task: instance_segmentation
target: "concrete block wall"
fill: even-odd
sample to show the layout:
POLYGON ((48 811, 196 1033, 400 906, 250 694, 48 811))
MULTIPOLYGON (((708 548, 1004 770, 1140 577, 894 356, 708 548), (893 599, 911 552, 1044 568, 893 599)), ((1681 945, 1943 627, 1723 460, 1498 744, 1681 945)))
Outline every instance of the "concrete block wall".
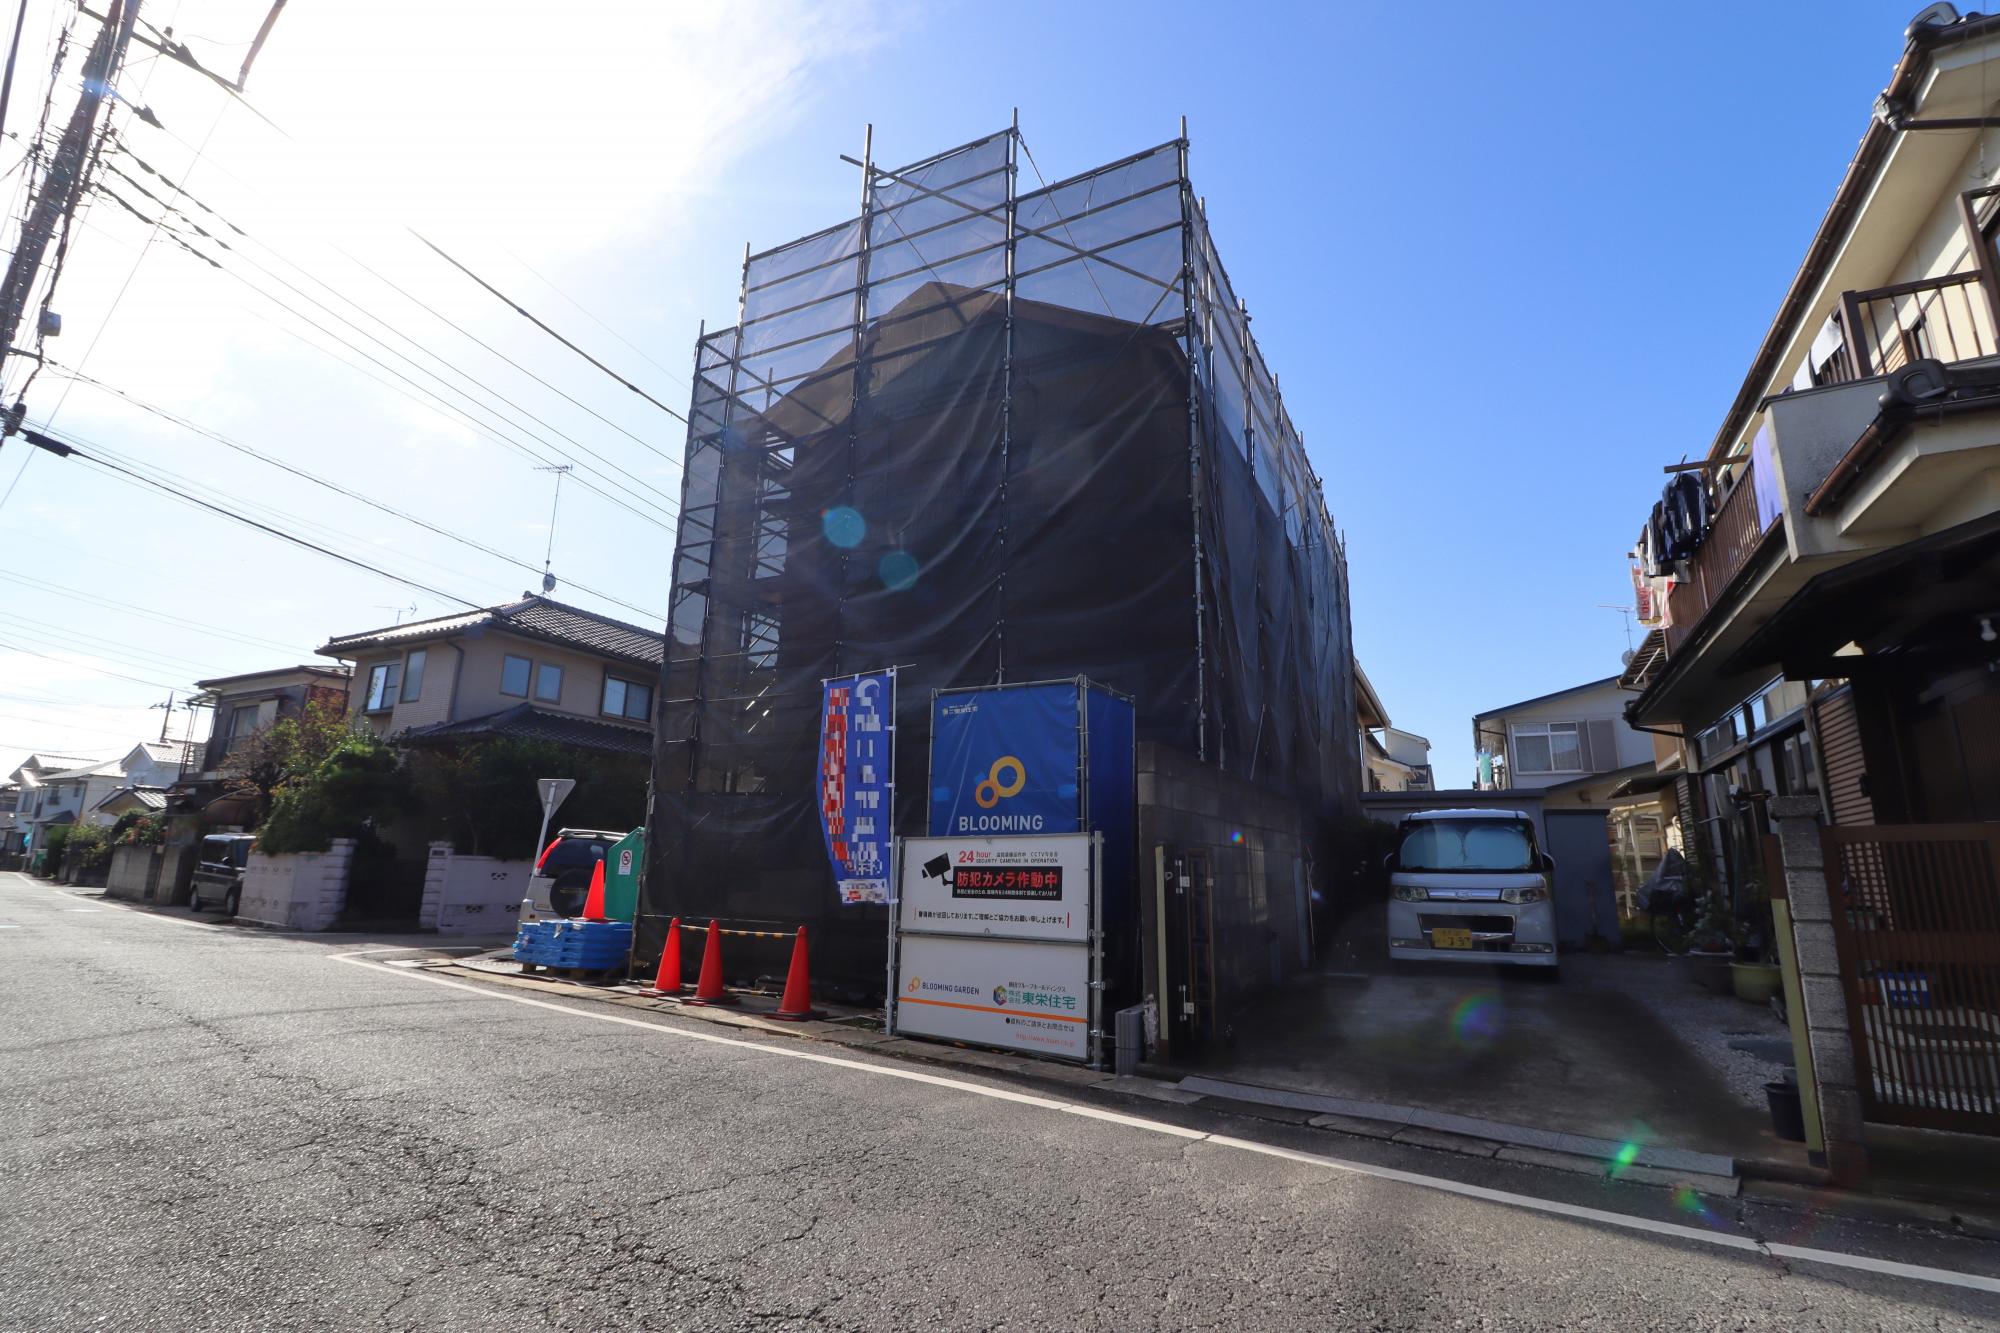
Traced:
POLYGON ((1820 830, 1821 805, 1818 797, 1773 797, 1768 805, 1781 846, 1786 897, 1792 921, 1814 1081, 1826 1143, 1827 1165, 1838 1180, 1858 1179, 1866 1167, 1858 1073, 1854 1059, 1848 1008, 1833 924, 1833 903, 1826 876, 1820 830))
POLYGON ((508 861, 493 857, 455 854, 447 842, 432 842, 429 847, 423 895, 419 913, 419 927, 445 934, 486 935, 507 933, 513 929, 521 900, 528 895, 527 881, 534 864, 530 861, 508 861))
POLYGON ((155 867, 158 859, 155 854, 156 849, 149 846, 120 846, 113 849, 106 882, 107 896, 140 902, 151 896, 149 891, 154 883, 155 867))
POLYGON ((253 850, 247 862, 237 919, 295 930, 316 931, 329 929, 344 911, 355 842, 351 838, 334 839, 329 851, 272 855, 253 850))

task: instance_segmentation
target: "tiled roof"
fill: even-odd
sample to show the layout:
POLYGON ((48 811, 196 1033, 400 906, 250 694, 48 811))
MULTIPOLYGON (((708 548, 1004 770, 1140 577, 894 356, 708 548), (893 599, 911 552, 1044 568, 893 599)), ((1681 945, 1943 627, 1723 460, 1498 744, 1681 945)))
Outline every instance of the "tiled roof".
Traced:
POLYGON ((422 746, 454 740, 493 736, 540 740, 612 753, 648 755, 652 752, 652 736, 648 730, 543 709, 531 704, 522 704, 486 716, 406 730, 395 738, 400 743, 422 746))
POLYGON ((158 810, 165 809, 167 802, 167 792, 166 788, 147 786, 120 787, 97 803, 94 809, 101 809, 127 796, 133 797, 142 805, 149 809, 158 810))
POLYGON ((336 637, 318 650, 328 656, 347 656, 358 650, 425 640, 485 625, 638 664, 659 667, 664 656, 664 633, 598 615, 542 596, 530 595, 516 602, 477 611, 336 637))

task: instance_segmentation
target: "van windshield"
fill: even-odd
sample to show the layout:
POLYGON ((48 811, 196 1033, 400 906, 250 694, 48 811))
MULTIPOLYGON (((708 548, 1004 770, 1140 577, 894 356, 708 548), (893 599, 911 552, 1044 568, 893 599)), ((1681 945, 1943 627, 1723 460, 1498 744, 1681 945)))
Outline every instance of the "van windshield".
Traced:
POLYGON ((1538 869, 1531 829, 1527 823, 1482 819, 1416 821, 1407 827, 1397 854, 1397 868, 1404 872, 1518 872, 1538 869))

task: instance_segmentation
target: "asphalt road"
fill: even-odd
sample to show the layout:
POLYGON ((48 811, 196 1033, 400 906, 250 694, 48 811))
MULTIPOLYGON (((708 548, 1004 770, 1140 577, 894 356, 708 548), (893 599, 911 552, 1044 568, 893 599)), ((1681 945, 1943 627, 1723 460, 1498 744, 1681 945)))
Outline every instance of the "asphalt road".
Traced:
POLYGON ((1845 1219, 1838 1201, 1796 1213, 1486 1162, 1134 1100, 1077 1105, 1076 1094, 838 1053, 802 1041, 739 1039, 693 1021, 609 1016, 604 1006, 522 1003, 514 991, 432 981, 391 963, 393 941, 289 937, 137 910, 0 875, 0 1329, 993 1328, 1961 1328, 1997 1326, 2000 1294, 1962 1284, 2000 1274, 1996 1246, 1969 1238, 1845 1219), (1930 1279, 1870 1270, 1838 1255, 1929 1267, 1930 1279), (1635 1219, 1550 1212, 1567 1206, 1635 1219))

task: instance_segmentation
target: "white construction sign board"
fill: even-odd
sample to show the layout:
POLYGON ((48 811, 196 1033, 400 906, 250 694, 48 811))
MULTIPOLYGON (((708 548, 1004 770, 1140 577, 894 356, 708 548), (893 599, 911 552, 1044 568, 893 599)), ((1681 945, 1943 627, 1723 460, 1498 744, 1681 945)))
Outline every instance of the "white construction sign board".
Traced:
POLYGON ((1096 935, 1098 835, 1077 833, 988 837, 950 836, 898 840, 897 897, 893 914, 891 1030, 1085 1061, 1093 1059, 1098 1018, 1095 987, 1100 957, 1096 935))

